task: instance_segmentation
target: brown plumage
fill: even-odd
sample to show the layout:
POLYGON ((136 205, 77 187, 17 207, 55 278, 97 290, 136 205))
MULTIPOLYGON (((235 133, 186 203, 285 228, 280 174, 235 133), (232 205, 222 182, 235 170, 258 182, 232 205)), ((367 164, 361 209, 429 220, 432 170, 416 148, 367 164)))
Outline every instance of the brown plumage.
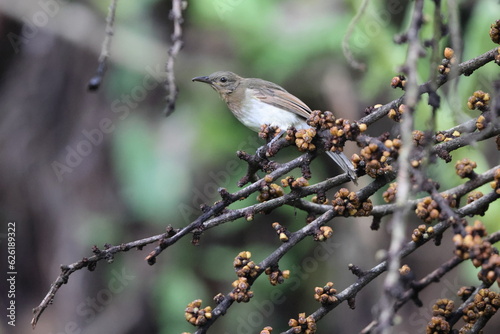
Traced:
MULTIPOLYGON (((305 120, 310 116, 311 110, 305 103, 278 85, 271 82, 256 78, 243 78, 234 73, 227 71, 219 71, 208 76, 196 77, 191 80, 210 84, 213 89, 218 92, 220 96, 226 103, 230 110, 240 122, 249 128, 257 132, 260 130, 261 125, 265 124, 278 127, 283 130, 293 127, 297 129, 305 129, 309 128, 305 120)), ((355 183, 357 178, 354 167, 351 162, 343 153, 331 152, 326 152, 348 175, 355 183)))

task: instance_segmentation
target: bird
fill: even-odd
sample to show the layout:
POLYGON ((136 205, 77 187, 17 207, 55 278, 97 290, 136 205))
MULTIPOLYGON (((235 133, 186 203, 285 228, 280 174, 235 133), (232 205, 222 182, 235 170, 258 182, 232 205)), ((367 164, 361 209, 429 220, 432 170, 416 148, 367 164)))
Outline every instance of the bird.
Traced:
MULTIPOLYGON (((193 82, 200 82, 208 84, 217 92, 235 117, 245 126, 254 131, 259 132, 261 128, 264 124, 285 130, 291 127, 298 129, 307 129, 311 127, 305 122, 312 111, 306 104, 280 86, 272 82, 257 78, 245 78, 229 71, 218 71, 206 76, 199 76, 192 79, 193 82)), ((341 152, 334 152, 326 151, 330 158, 335 161, 350 178, 356 183, 357 179, 355 168, 350 160, 341 152)))

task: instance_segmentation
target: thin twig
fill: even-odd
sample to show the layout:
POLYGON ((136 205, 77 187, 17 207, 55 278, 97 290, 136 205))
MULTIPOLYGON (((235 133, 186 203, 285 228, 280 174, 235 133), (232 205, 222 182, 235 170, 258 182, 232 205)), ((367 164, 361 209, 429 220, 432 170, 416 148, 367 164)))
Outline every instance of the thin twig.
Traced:
POLYGON ((349 41, 353 33, 356 26, 365 12, 369 2, 369 0, 363 0, 363 1, 355 16, 349 24, 348 28, 344 37, 342 41, 342 48, 344 55, 351 67, 363 71, 366 69, 366 64, 360 62, 355 59, 351 50, 349 46, 349 41))
POLYGON ((170 13, 170 18, 173 22, 173 33, 171 36, 172 45, 169 47, 167 60, 165 65, 165 69, 167 78, 164 84, 167 92, 166 101, 166 106, 164 110, 164 114, 167 118, 174 110, 178 93, 178 89, 175 80, 174 65, 175 59, 183 46, 182 33, 182 24, 184 20, 181 12, 187 7, 187 0, 172 0, 172 9, 170 13))
POLYGON ((140 250, 145 246, 166 238, 174 231, 168 228, 166 233, 161 234, 146 238, 115 246, 108 246, 104 249, 100 250, 95 247, 93 249, 94 255, 71 264, 61 266, 61 272, 55 281, 51 285, 49 291, 43 299, 39 306, 33 309, 33 317, 31 323, 34 329, 43 311, 53 302, 55 295, 61 286, 67 283, 71 274, 78 270, 85 268, 89 268, 89 270, 94 270, 97 263, 102 260, 110 260, 114 254, 127 251, 135 248, 140 250))
POLYGON ((106 35, 101 48, 101 53, 98 60, 98 67, 95 75, 89 81, 88 86, 88 90, 93 91, 98 90, 102 82, 104 76, 107 69, 107 61, 109 57, 110 53, 110 48, 112 40, 114 33, 113 29, 115 18, 116 9, 118 0, 112 0, 109 7, 107 16, 106 21, 106 27, 105 29, 106 35))

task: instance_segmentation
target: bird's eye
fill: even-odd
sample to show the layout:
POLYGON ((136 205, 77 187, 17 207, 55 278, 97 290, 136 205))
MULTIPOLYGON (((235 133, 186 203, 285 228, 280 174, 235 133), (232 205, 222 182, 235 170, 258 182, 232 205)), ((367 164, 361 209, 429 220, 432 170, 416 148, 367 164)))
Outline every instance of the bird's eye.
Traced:
POLYGON ((227 82, 227 78, 225 77, 221 77, 220 80, 220 82, 224 83, 227 82))

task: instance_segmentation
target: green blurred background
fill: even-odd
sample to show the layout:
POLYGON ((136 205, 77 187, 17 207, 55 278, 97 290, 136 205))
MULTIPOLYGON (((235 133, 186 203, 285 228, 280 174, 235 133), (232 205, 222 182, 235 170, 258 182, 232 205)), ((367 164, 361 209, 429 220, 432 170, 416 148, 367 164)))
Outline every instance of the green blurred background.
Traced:
MULTIPOLYGON (((69 264, 91 254, 91 246, 127 242, 164 232, 166 226, 183 227, 198 216, 200 203, 211 204, 218 199, 216 188, 225 187, 234 192, 247 167, 234 155, 238 149, 252 153, 262 144, 257 135, 238 123, 210 87, 191 82, 192 77, 227 69, 246 77, 259 77, 280 84, 314 109, 331 110, 339 117, 359 120, 367 106, 388 102, 402 94, 390 88, 390 81, 405 61, 406 45, 393 44, 394 36, 407 30, 413 2, 402 0, 372 1, 355 28, 350 44, 354 57, 368 66, 364 72, 351 69, 342 52, 342 40, 362 1, 236 0, 188 1, 183 28, 184 46, 174 65, 179 92, 176 110, 168 119, 163 116, 165 90, 156 80, 161 77, 170 40, 169 1, 119 1, 108 70, 100 91, 93 93, 86 91, 87 81, 94 75, 105 29, 106 1, 56 1, 24 2, 4 0, 0 3, 0 99, 2 107, 0 126, 0 218, 17 223, 17 327, 11 328, 1 321, 2 333, 25 333, 30 331, 31 308, 37 306, 58 274, 60 264, 69 264)), ((305 214, 287 206, 249 222, 242 219, 204 232, 197 248, 186 238, 165 251, 151 267, 143 259, 152 248, 117 255, 113 264, 99 263, 95 272, 81 271, 73 274, 43 315, 34 333, 178 333, 196 330, 184 320, 184 307, 194 299, 203 298, 203 305, 214 305, 212 299, 218 292, 228 293, 235 277, 231 262, 240 251, 249 250, 257 263, 280 245, 270 224, 276 220, 294 231, 305 224, 305 214)), ((257 333, 268 324, 278 332, 286 330, 288 320, 301 312, 311 313, 320 305, 313 301, 313 288, 332 280, 340 291, 356 279, 346 268, 350 262, 367 269, 378 263, 389 241, 385 223, 379 232, 370 231, 370 219, 341 219, 333 220, 334 236, 328 243, 319 244, 307 239, 287 254, 280 263, 280 268, 292 270, 292 278, 279 287, 271 287, 264 276, 255 283, 252 303, 234 306, 210 331, 214 333, 257 333)), ((464 61, 494 48, 487 31, 500 12, 497 0, 459 1, 459 15, 464 61)), ((452 298, 461 285, 477 285, 476 271, 468 262, 421 295, 425 307, 420 310, 409 304, 400 312, 402 324, 395 328, 398 333, 421 332, 431 317, 430 308, 436 298, 452 298)), ((498 69, 491 64, 460 80, 455 92, 444 89, 436 128, 444 130, 476 115, 466 109, 467 98, 477 89, 492 92, 491 80, 498 78, 498 69)), ((380 277, 357 296, 354 312, 343 304, 318 324, 320 332, 357 333, 369 323, 382 290, 380 277)), ((452 256, 451 234, 446 235, 440 248, 428 245, 405 260, 420 279, 452 256)), ((482 143, 453 153, 453 162, 466 156, 478 162, 479 173, 498 163, 498 154, 491 143, 482 143)), ((445 189, 464 182, 455 175, 453 165, 441 162, 431 171, 445 189)), ((312 163, 313 183, 339 172, 322 156, 312 163)), ((426 23, 421 38, 432 38, 433 1, 425 1, 426 23)), ((388 130, 397 135, 397 125, 384 119, 368 129, 373 136, 388 130)), ((483 220, 490 231, 498 229, 498 205, 492 206, 483 220)), ((417 127, 426 129, 430 113, 425 97, 418 110, 417 127)), ((419 66, 419 83, 428 80, 430 73, 428 55, 419 66)), ((278 154, 280 162, 299 155, 292 147, 278 154)), ((231 207, 237 208, 256 202, 254 196, 231 207)), ((350 142, 346 150, 349 156, 359 149, 350 142)), ((421 222, 414 218, 409 224, 410 231, 421 222)), ((494 333, 493 320, 484 333, 494 333)), ((443 39, 441 47, 450 45, 449 38, 443 39)), ((381 192, 372 199, 381 204, 381 192)), ((371 180, 362 178, 361 187, 371 180)))

